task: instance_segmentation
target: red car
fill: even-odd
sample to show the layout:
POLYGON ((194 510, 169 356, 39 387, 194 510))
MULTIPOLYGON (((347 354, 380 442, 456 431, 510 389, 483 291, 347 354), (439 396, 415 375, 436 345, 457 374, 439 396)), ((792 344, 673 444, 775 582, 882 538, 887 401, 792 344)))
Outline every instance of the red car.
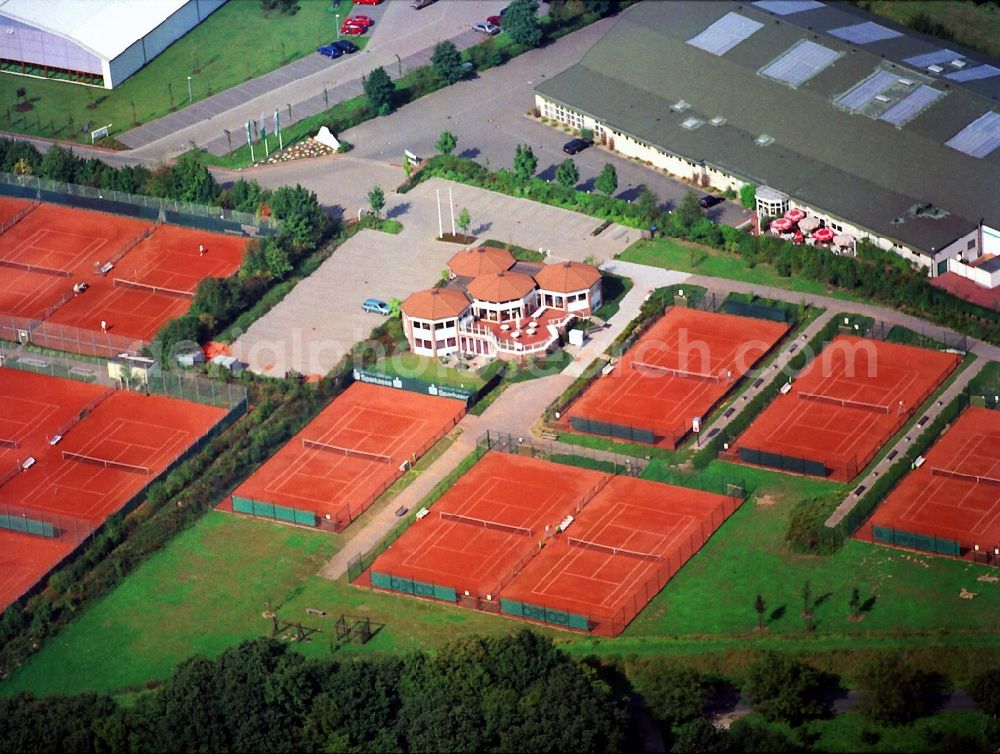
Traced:
POLYGON ((374 24, 374 20, 364 15, 357 15, 355 16, 350 16, 344 20, 343 25, 358 25, 367 28, 374 24))
POLYGON ((345 24, 340 29, 340 34, 351 35, 357 35, 355 36, 363 35, 366 31, 366 27, 356 24, 345 24))
POLYGON ((498 27, 502 27, 502 16, 498 15, 494 15, 486 18, 487 22, 494 25, 498 27))
POLYGON ((359 4, 376 5, 380 4, 383 0, 354 0, 354 4, 359 4))

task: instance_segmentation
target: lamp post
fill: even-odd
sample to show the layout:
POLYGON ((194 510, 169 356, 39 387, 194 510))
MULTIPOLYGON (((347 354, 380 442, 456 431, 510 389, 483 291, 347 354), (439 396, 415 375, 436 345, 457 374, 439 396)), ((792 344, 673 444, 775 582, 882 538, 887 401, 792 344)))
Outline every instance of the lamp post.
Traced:
POLYGON ((337 37, 338 41, 341 37, 341 35, 340 28, 341 30, 340 19, 340 13, 337 13, 335 17, 336 19, 337 37))
POLYGON ((192 76, 187 76, 187 80, 189 95, 189 103, 193 100, 192 89, 192 76))

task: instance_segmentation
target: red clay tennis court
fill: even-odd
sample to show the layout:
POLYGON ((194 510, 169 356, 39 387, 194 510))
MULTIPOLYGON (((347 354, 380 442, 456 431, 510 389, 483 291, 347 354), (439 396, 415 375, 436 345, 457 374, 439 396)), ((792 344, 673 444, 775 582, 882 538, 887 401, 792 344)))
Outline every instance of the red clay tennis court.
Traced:
POLYGON ((501 607, 504 614, 610 636, 617 636, 742 502, 742 497, 730 497, 618 475, 611 480, 562 533, 549 540, 543 550, 501 592, 501 607))
POLYGON ((32 202, 28 200, 0 196, 0 226, 4 225, 32 206, 32 202))
POLYGON ((0 492, 0 550, 15 563, 0 581, 0 608, 14 601, 104 521, 205 435, 225 416, 227 410, 160 396, 125 392, 12 369, 0 369, 0 399, 4 408, 0 424, 0 492), (34 461, 25 468, 28 457, 34 461))
POLYGON ((7 267, 15 266, 39 271, 57 277, 92 277, 95 272, 95 262, 105 263, 140 234, 151 227, 151 222, 112 214, 75 209, 55 205, 41 204, 0 237, 0 265, 7 267))
POLYGON ((693 419, 706 417, 742 376, 781 340, 788 329, 788 324, 741 316, 674 307, 634 344, 611 372, 597 380, 566 412, 569 424, 574 430, 676 448, 691 429, 693 419))
POLYGON ((504 453, 488 452, 429 511, 373 562, 370 572, 372 586, 451 600, 495 601, 512 575, 538 552, 541 543, 567 515, 574 514, 610 480, 609 474, 504 453))
POLYGON ((131 249, 108 276, 117 286, 144 285, 159 289, 168 295, 193 294, 199 282, 206 277, 227 277, 239 269, 248 242, 245 237, 216 234, 196 229, 161 224, 154 233, 131 249))
POLYGON ((166 322, 187 312, 192 299, 145 290, 136 290, 116 285, 111 278, 94 277, 87 279, 91 286, 86 293, 75 297, 60 307, 37 330, 36 342, 44 346, 43 338, 58 341, 66 341, 71 337, 62 331, 63 327, 100 332, 102 320, 107 326, 107 332, 119 337, 150 341, 166 322))
POLYGON ((961 357, 955 354, 851 336, 842 335, 833 339, 820 354, 791 385, 789 390, 775 399, 737 440, 726 455, 732 460, 789 471, 849 481, 864 469, 880 448, 907 420, 960 363, 961 357))
POLYGON ((450 430, 465 415, 465 402, 355 382, 234 492, 224 509, 298 523, 323 526, 339 531, 360 515, 405 470, 404 463, 412 463, 450 430))
POLYGON ((868 522, 859 529, 857 536, 865 540, 957 556, 975 557, 975 544, 980 546, 980 557, 997 563, 994 548, 1000 547, 1000 412, 973 406, 966 410, 929 450, 922 465, 909 473, 879 506, 868 522))

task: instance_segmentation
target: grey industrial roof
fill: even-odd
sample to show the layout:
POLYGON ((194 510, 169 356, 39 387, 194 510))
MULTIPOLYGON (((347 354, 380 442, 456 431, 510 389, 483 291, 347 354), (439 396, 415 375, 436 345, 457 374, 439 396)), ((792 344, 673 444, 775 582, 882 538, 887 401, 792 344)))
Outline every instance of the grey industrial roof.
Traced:
MULTIPOLYGON (((925 252, 936 251, 969 231, 981 218, 1000 228, 1000 149, 978 159, 943 145, 998 103, 1000 78, 958 83, 935 77, 900 61, 942 48, 940 43, 913 33, 863 45, 852 45, 822 32, 869 20, 869 15, 837 2, 779 18, 744 2, 643 2, 624 12, 616 25, 576 65, 537 86, 537 91, 638 139, 692 161, 702 161, 759 184, 767 184, 851 222, 925 252), (758 73, 802 39, 811 39, 842 54, 835 62, 796 88, 758 73), (685 43, 730 11, 764 22, 766 26, 719 57, 685 43), (834 102, 880 69, 896 73, 903 82, 891 88, 891 101, 871 104, 858 115, 834 102), (877 119, 922 84, 945 93, 898 128, 877 119), (696 129, 684 128, 681 124, 694 116, 707 122, 696 129), (775 137, 770 146, 756 146, 755 139, 764 133, 775 137), (681 99, 691 105, 681 113, 670 108, 681 99), (708 125, 711 118, 722 115, 726 125, 708 125), (945 212, 913 212, 929 205, 945 212)), ((983 55, 967 53, 969 65, 989 62, 983 55)), ((880 24, 900 28, 881 18, 880 24)))

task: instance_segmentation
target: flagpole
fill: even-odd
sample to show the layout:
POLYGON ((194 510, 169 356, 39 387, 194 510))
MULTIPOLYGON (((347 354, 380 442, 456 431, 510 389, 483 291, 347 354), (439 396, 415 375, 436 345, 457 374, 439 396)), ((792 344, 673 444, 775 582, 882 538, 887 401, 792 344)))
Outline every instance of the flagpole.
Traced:
POLYGON ((279 112, 276 107, 274 114, 275 129, 277 133, 279 140, 279 151, 283 149, 283 141, 281 133, 280 124, 279 112))
POLYGON ((251 135, 251 130, 250 121, 248 120, 245 125, 247 135, 247 139, 250 150, 251 158, 251 162, 255 161, 254 155, 253 146, 251 135))

